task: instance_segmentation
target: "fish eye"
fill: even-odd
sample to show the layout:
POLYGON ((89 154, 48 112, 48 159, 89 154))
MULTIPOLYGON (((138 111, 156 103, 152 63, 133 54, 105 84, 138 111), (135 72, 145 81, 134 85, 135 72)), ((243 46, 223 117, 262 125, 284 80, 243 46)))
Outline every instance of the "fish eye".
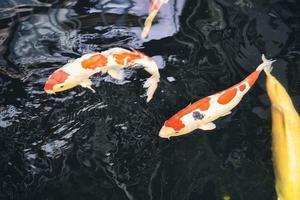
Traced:
POLYGON ((58 88, 62 89, 62 87, 63 89, 65 85, 63 84, 58 84, 57 87, 58 88))

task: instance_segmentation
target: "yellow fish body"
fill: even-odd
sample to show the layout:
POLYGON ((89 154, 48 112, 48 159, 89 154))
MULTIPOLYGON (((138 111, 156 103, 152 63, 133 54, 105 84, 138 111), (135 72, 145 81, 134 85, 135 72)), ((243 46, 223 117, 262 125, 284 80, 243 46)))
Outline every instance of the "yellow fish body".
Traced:
POLYGON ((272 121, 272 151, 273 163, 276 180, 276 189, 278 200, 300 200, 300 118, 287 92, 277 79, 270 74, 271 71, 265 70, 267 76, 266 85, 268 95, 271 101, 272 121))

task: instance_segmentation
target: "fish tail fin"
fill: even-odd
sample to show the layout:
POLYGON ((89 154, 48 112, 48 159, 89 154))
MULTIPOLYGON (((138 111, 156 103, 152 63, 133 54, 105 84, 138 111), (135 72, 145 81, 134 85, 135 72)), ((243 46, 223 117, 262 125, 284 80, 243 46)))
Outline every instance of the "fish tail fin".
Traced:
POLYGON ((143 86, 145 88, 147 88, 146 94, 147 96, 147 102, 149 102, 152 98, 158 86, 158 84, 160 80, 160 75, 158 67, 155 61, 153 60, 149 57, 145 55, 144 56, 144 57, 140 59, 135 60, 133 66, 143 66, 145 71, 149 73, 151 75, 146 81, 143 86))
POLYGON ((154 75, 151 76, 151 77, 147 79, 148 80, 144 83, 143 87, 146 88, 147 88, 146 94, 147 96, 147 102, 148 102, 152 99, 155 92, 158 86, 159 79, 160 78, 154 75))
POLYGON ((148 88, 146 93, 147 95, 147 102, 149 102, 152 98, 158 86, 158 84, 160 80, 160 74, 157 65, 154 60, 151 59, 149 65, 146 66, 145 69, 150 75, 151 73, 151 77, 148 78, 146 82, 145 82, 143 87, 146 88, 148 88))
POLYGON ((264 68, 264 72, 267 74, 270 74, 273 69, 273 66, 271 65, 269 65, 264 68))
POLYGON ((269 73, 271 72, 273 67, 272 68, 272 63, 273 63, 277 60, 270 60, 266 58, 264 54, 262 54, 262 59, 263 63, 258 66, 256 70, 259 71, 265 70, 264 71, 269 73))

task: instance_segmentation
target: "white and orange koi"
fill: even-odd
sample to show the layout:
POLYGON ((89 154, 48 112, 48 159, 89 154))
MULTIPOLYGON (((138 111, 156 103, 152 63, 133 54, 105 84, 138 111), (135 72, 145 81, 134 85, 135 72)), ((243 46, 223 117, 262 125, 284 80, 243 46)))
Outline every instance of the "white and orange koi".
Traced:
POLYGON ((273 163, 276 181, 276 189, 278 200, 300 200, 300 117, 289 95, 285 89, 275 77, 270 74, 271 71, 265 70, 267 77, 266 82, 267 92, 271 102, 272 120, 272 153, 273 163))
POLYGON ((152 26, 153 21, 162 5, 168 3, 169 0, 152 0, 151 6, 150 7, 149 14, 145 21, 144 25, 144 29, 143 29, 141 37, 144 38, 148 37, 150 30, 152 26))
POLYGON ((107 73, 114 78, 118 80, 124 80, 123 71, 124 68, 136 68, 143 67, 151 76, 144 84, 144 88, 148 88, 146 93, 147 95, 147 103, 151 100, 154 94, 160 80, 160 76, 157 65, 154 60, 142 53, 138 51, 134 50, 131 51, 126 49, 120 48, 113 48, 108 50, 100 52, 96 52, 87 54, 73 61, 68 63, 62 67, 56 70, 48 79, 43 89, 48 93, 54 93, 64 91, 75 87, 79 85, 85 88, 87 88, 95 92, 95 90, 91 87, 92 83, 90 77, 95 74, 100 72, 103 73, 107 73))
POLYGON ((223 116, 229 115, 234 107, 240 102, 242 98, 250 89, 254 84, 258 78, 262 70, 265 68, 271 67, 271 64, 275 61, 267 60, 262 54, 263 63, 258 66, 257 69, 242 81, 239 83, 227 89, 210 96, 201 99, 183 109, 166 121, 160 131, 159 136, 163 138, 168 138, 183 135, 193 131, 197 129, 207 130, 211 130, 217 128, 213 121, 223 116))

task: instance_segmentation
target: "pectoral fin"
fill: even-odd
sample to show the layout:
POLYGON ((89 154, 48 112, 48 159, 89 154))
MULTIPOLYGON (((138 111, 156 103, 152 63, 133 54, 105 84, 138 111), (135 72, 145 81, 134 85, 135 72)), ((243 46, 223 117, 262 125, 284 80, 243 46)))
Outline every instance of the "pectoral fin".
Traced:
POLYGON ((124 79, 124 75, 122 70, 118 69, 109 69, 108 72, 109 75, 115 79, 119 80, 123 80, 124 79))
POLYGON ((199 126, 198 128, 204 130, 212 130, 216 128, 216 125, 212 122, 210 122, 204 125, 199 126))
POLYGON ((87 79, 80 83, 80 84, 82 87, 90 89, 94 94, 95 92, 95 90, 91 87, 92 83, 93 82, 89 79, 87 79))

